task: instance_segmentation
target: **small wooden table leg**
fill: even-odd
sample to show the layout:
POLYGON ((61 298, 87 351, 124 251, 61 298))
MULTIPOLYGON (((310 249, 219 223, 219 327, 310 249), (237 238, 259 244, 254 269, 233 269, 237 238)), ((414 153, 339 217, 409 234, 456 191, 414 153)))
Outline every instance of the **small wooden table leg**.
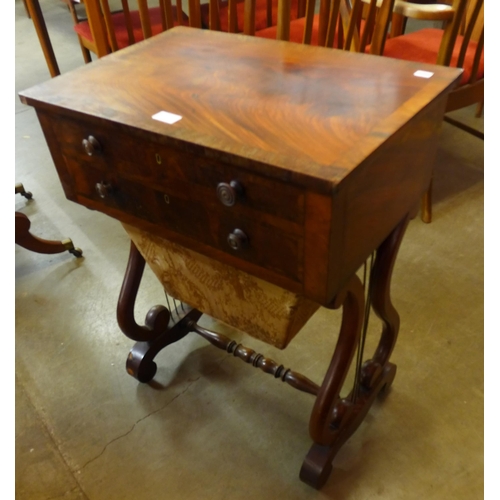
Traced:
POLYGON ((29 230, 31 225, 29 218, 25 215, 19 212, 15 212, 15 243, 27 249, 38 253, 47 254, 52 254, 61 253, 67 251, 79 258, 82 256, 82 250, 74 246, 73 242, 69 238, 61 241, 47 240, 32 235, 29 230))

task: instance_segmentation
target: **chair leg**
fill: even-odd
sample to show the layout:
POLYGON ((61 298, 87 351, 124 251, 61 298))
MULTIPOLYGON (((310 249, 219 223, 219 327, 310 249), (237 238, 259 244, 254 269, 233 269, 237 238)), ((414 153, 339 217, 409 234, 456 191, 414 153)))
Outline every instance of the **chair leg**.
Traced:
POLYGON ((432 192, 433 182, 431 178, 431 180, 428 189, 422 198, 421 203, 421 218, 423 222, 428 223, 432 222, 432 192))
POLYGON ((479 118, 480 117, 483 115, 484 107, 484 98, 482 101, 478 103, 476 108, 476 112, 475 116, 479 118))
POLYGON ((390 36, 393 38, 401 35, 404 33, 406 25, 406 18, 400 14, 393 14, 392 17, 390 36))
MULTIPOLYGON (((77 12, 75 8, 75 2, 72 0, 63 0, 67 5, 69 11, 71 15, 74 25, 77 25, 82 19, 80 19, 77 12)), ((81 48, 84 61, 87 64, 92 62, 90 51, 86 48, 82 42, 82 37, 78 36, 79 43, 81 48)))
POLYGON ((482 132, 464 123, 459 121, 452 118, 448 115, 444 115, 444 121, 478 138, 482 140, 484 140, 484 132, 482 132))
POLYGON ((49 254, 61 253, 67 251, 77 257, 82 257, 82 250, 74 246, 73 242, 69 238, 62 241, 45 240, 32 235, 29 231, 31 223, 26 215, 15 211, 15 243, 27 249, 38 253, 49 254))
POLYGON ((85 63, 87 64, 91 62, 92 62, 90 51, 85 47, 83 45, 80 40, 80 45, 82 52, 83 58, 85 63))
POLYGON ((31 19, 31 16, 27 5, 26 0, 23 0, 23 3, 27 17, 31 19))

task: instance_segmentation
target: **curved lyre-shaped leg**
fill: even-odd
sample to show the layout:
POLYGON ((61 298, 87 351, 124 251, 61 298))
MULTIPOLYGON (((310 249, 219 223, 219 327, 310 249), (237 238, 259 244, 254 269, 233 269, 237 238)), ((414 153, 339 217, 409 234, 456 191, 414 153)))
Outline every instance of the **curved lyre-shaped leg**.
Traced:
MULTIPOLYGON (((363 365, 361 377, 361 385, 366 389, 372 388, 380 377, 385 367, 389 365, 389 360, 397 340, 400 323, 399 315, 393 305, 390 296, 390 285, 397 254, 410 219, 406 217, 393 231, 378 248, 370 282, 371 303, 373 310, 382 322, 383 326, 380 340, 372 359, 366 361, 363 365)), ((392 364, 393 368, 394 376, 396 367, 392 364)))
POLYGON ((358 344, 364 316, 364 291, 359 279, 355 275, 344 291, 337 296, 333 308, 343 307, 342 325, 334 354, 313 408, 310 423, 310 435, 314 442, 303 463, 299 477, 305 482, 318 489, 324 485, 332 469, 332 460, 341 447, 360 425, 377 395, 391 384, 395 377, 396 366, 388 362, 395 344, 399 328, 399 316, 390 299, 390 282, 397 253, 409 219, 405 219, 398 225, 384 242, 379 246, 370 282, 370 295, 374 311, 384 324, 380 342, 372 359, 363 364, 359 385, 347 398, 340 398, 340 392, 358 344))
POLYGON ((137 342, 130 351, 126 365, 127 372, 141 382, 148 382, 154 377, 157 367, 153 360, 160 350, 184 337, 190 330, 189 325, 201 316, 202 312, 186 307, 186 311, 175 311, 171 314, 164 306, 157 305, 151 308, 147 314, 144 326, 138 325, 134 317, 134 306, 146 262, 132 241, 131 243, 129 259, 118 302, 117 311, 117 319, 121 330, 128 337, 137 342))
POLYGON ((334 456, 344 441, 337 446, 335 439, 351 411, 349 402, 340 398, 340 392, 353 359, 358 344, 363 321, 364 299, 364 289, 358 277, 354 275, 344 290, 338 294, 331 308, 337 309, 342 306, 343 310, 342 322, 338 340, 331 362, 315 402, 310 419, 309 430, 314 443, 304 461, 300 473, 300 478, 305 482, 318 489, 325 483, 332 469, 331 462, 334 456))

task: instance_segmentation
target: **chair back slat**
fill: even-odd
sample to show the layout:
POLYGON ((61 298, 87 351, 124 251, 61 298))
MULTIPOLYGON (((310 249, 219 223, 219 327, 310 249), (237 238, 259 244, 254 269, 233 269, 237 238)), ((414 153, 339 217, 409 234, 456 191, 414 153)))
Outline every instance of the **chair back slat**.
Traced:
POLYGON ((272 11, 273 9, 272 0, 266 0, 266 23, 267 27, 273 26, 272 25, 272 11))
POLYGON ((377 0, 370 0, 370 3, 364 5, 363 18, 364 16, 365 24, 364 28, 362 31, 359 50, 364 52, 367 46, 371 42, 372 30, 374 29, 377 12, 377 0))
POLYGON ((137 0, 138 8, 140 16, 140 20, 143 33, 145 39, 150 38, 152 35, 151 23, 150 21, 148 4, 147 0, 137 0))
POLYGON ((126 26, 129 45, 131 45, 135 43, 135 39, 133 31, 132 22, 130 11, 129 7, 128 0, 122 0, 122 5, 124 17, 126 22, 126 26))
POLYGON ((176 11, 177 23, 180 25, 185 25, 183 17, 184 14, 183 9, 182 0, 176 0, 176 11))
POLYGON ((108 41, 107 26, 104 19, 99 0, 85 0, 85 6, 89 27, 98 58, 110 53, 111 49, 108 41))
POLYGON ((477 48, 475 53, 472 67, 471 72, 471 78, 469 82, 471 84, 475 83, 478 78, 478 71, 480 66, 480 62, 484 46, 484 26, 477 42, 477 48))
MULTIPOLYGON (((386 0, 380 7, 377 12, 375 25, 370 28, 370 47, 369 54, 382 55, 384 50, 385 43, 391 22, 393 18, 393 15, 395 0, 386 0)), ((362 44, 360 50, 364 52, 365 48, 362 44)), ((367 31, 367 27, 365 25, 365 32, 367 31)))
POLYGON ((290 37, 290 31, 291 9, 291 0, 278 0, 278 8, 277 31, 277 40, 289 41, 290 37))
MULTIPOLYGON (((167 28, 167 13, 165 9, 166 8, 165 4, 165 0, 159 0, 159 5, 161 12, 161 19, 162 31, 165 31, 167 28)), ((173 17, 172 20, 173 22, 173 17)))
POLYGON ((162 21, 162 27, 163 31, 173 28, 175 25, 174 21, 173 8, 171 0, 160 0, 159 3, 161 9, 162 17, 161 15, 162 21))
POLYGON ((104 16, 104 20, 106 27, 108 42, 111 46, 111 50, 114 51, 118 50, 117 40, 116 39, 113 21, 108 1, 106 0, 101 2, 102 14, 104 16))
POLYGON ((483 6, 483 0, 476 0, 475 3, 470 2, 465 16, 466 23, 465 24, 465 29, 463 33, 463 38, 461 47, 457 63, 457 67, 463 67, 467 50, 473 34, 476 28, 476 25, 480 19, 479 15, 482 10, 483 6))
POLYGON ((452 56, 454 48, 454 41, 459 33, 463 19, 464 14, 467 6, 468 0, 453 0, 452 6, 455 12, 453 19, 448 23, 444 30, 440 48, 437 60, 437 64, 440 65, 449 66, 452 56))
POLYGON ((253 36, 255 33, 255 18, 256 0, 244 0, 244 34, 253 36))
POLYGON ((474 28, 472 34, 471 39, 475 41, 478 41, 483 33, 484 23, 484 2, 485 1, 481 0, 481 8, 478 13, 477 18, 474 22, 474 28))
POLYGON ((344 48, 345 50, 358 52, 360 47, 359 32, 359 28, 364 5, 362 0, 352 0, 352 5, 349 7, 348 1, 346 4, 347 9, 341 9, 341 14, 344 19, 344 24, 348 24, 345 30, 345 37, 344 48))
POLYGON ((231 33, 236 33, 238 30, 238 23, 237 4, 237 0, 228 0, 228 9, 227 13, 228 17, 228 32, 231 33))
POLYGON ((300 0, 298 1, 297 10, 297 18, 301 18, 306 16, 306 6, 307 0, 300 0))
POLYGON ((189 27, 200 28, 202 27, 201 21, 200 8, 200 0, 188 0, 189 20, 189 27))
POLYGON ((209 0, 209 30, 220 31, 220 23, 219 0, 209 0))
POLYGON ((302 42, 304 44, 311 44, 314 18, 315 11, 316 5, 316 0, 307 0, 305 7, 305 13, 304 11, 305 21, 304 30, 302 42))
POLYGON ((330 8, 330 0, 320 0, 319 11, 318 34, 317 33, 318 39, 318 46, 325 46, 327 36, 329 20, 330 8))
POLYGON ((324 46, 331 48, 333 48, 336 37, 338 37, 338 31, 340 28, 339 17, 341 2, 341 0, 332 0, 330 7, 328 22, 327 33, 325 41, 324 46))

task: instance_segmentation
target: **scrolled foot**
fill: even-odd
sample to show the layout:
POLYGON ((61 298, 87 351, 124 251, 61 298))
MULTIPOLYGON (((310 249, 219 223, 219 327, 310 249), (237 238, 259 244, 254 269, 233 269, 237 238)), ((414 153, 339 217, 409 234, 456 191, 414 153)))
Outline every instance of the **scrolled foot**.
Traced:
POLYGON ((300 479, 316 489, 320 489, 326 482, 332 470, 332 461, 340 449, 353 434, 362 422, 377 396, 384 397, 396 376, 396 365, 388 363, 381 369, 377 363, 371 360, 364 363, 366 385, 362 385, 361 389, 357 394, 355 401, 353 401, 353 393, 349 394, 347 398, 338 400, 333 413, 333 420, 330 426, 331 433, 331 444, 327 445, 313 444, 305 458, 300 473, 300 479))
POLYGON ((156 373, 157 369, 157 364, 153 361, 155 357, 162 349, 186 336, 192 329, 191 325, 197 321, 203 313, 186 305, 184 311, 175 310, 172 314, 162 306, 155 306, 151 308, 146 317, 146 325, 150 328, 155 327, 158 334, 153 336, 150 340, 136 342, 129 354, 126 363, 126 369, 128 373, 142 383, 146 383, 152 380, 156 373))
POLYGON ((326 446, 322 446, 315 443, 310 449, 302 465, 299 476, 302 481, 314 488, 318 490, 322 488, 328 479, 332 471, 331 447, 326 446))
POLYGON ((142 383, 149 383, 154 377, 157 370, 157 365, 148 354, 150 351, 150 344, 147 342, 137 342, 129 354, 126 363, 126 369, 128 373, 142 383))
POLYGON ((151 339, 147 341, 140 341, 135 344, 129 354, 126 363, 126 369, 128 373, 142 383, 147 383, 153 379, 157 370, 157 365, 153 360, 163 343, 158 344, 159 340, 167 334, 169 330, 169 325, 171 318, 171 312, 162 305, 156 305, 151 308, 146 315, 145 324, 145 328, 152 333, 151 339))

